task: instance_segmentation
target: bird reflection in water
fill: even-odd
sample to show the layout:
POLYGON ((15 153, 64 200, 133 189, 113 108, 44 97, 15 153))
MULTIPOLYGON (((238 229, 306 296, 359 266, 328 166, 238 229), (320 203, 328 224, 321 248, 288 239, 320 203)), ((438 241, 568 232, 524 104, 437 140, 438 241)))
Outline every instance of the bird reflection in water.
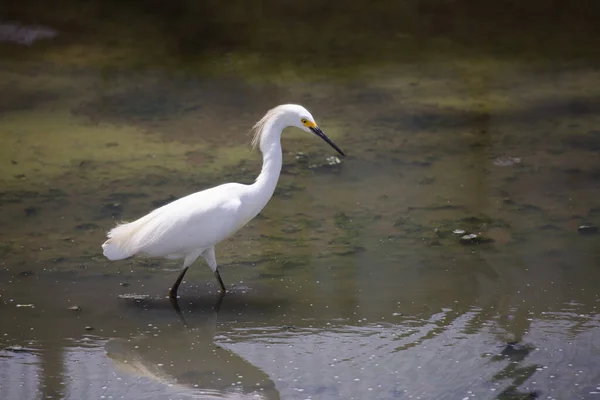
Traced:
POLYGON ((281 398, 274 383, 265 372, 234 352, 214 343, 219 313, 224 297, 223 293, 211 304, 207 303, 205 298, 196 298, 184 304, 183 311, 177 299, 144 300, 132 303, 145 309, 173 307, 182 324, 169 323, 163 319, 155 324, 150 323, 145 331, 130 339, 111 339, 105 346, 108 355, 122 370, 167 385, 181 396, 209 398, 244 399, 264 399, 273 400, 281 398))

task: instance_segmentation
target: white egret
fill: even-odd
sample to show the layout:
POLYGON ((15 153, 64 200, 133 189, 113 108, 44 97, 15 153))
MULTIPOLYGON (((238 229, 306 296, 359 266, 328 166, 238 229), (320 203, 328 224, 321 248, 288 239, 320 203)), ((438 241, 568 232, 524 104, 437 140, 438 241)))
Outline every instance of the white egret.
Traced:
POLYGON ((133 222, 119 224, 107 234, 108 239, 102 246, 104 255, 111 260, 121 260, 138 254, 154 257, 164 257, 172 259, 184 259, 181 272, 169 293, 171 298, 177 298, 177 290, 185 274, 191 265, 199 256, 203 256, 208 265, 212 270, 224 294, 226 290, 218 269, 214 246, 236 232, 256 216, 267 204, 275 190, 282 166, 281 133, 287 127, 296 127, 320 137, 342 155, 345 155, 332 140, 328 138, 318 126, 310 112, 300 105, 288 104, 278 106, 268 111, 253 127, 254 136, 252 142, 253 147, 259 146, 263 159, 263 165, 260 173, 253 184, 228 183, 191 194, 159 208, 133 222))

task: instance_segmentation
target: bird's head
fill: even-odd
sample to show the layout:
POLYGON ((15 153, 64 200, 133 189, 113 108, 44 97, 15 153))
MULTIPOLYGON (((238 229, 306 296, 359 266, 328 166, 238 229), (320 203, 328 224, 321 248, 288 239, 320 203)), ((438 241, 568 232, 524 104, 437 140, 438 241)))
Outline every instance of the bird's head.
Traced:
POLYGON ((319 137, 325 141, 339 153, 343 156, 346 156, 341 149, 328 137, 325 134, 319 127, 310 112, 302 106, 293 104, 288 104, 280 106, 285 113, 286 122, 289 126, 293 126, 319 137))

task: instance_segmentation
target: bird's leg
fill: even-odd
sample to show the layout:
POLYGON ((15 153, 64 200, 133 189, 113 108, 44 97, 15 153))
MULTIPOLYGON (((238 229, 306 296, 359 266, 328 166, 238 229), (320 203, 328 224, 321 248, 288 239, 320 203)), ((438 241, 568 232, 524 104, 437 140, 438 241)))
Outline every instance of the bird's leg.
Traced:
POLYGON ((225 291, 221 291, 218 296, 219 296, 213 308, 216 313, 218 314, 218 312, 219 312, 226 292, 225 291))
POLYGON ((219 272, 217 268, 214 273, 215 276, 218 281, 222 292, 225 293, 226 291, 226 289, 223 282, 219 272))
POLYGON ((186 266, 181 272, 177 279, 171 288, 169 292, 169 297, 172 299, 177 299, 177 292, 180 285, 182 281, 184 276, 189 268, 189 266, 186 266))
POLYGON ((179 286, 182 282, 183 278, 190 266, 200 255, 202 251, 196 250, 185 257, 183 265, 183 269, 172 287, 169 292, 169 297, 173 299, 177 297, 177 293, 179 286))
POLYGON ((186 328, 187 327, 188 327, 187 321, 186 321, 180 308, 178 303, 178 299, 175 297, 171 297, 170 300, 170 302, 176 313, 186 328))
POLYGON ((225 293, 226 289, 222 279, 218 270, 218 266, 216 260, 214 246, 213 246, 203 252, 203 255, 206 261, 209 266, 213 271, 216 278, 220 286, 222 292, 225 293))

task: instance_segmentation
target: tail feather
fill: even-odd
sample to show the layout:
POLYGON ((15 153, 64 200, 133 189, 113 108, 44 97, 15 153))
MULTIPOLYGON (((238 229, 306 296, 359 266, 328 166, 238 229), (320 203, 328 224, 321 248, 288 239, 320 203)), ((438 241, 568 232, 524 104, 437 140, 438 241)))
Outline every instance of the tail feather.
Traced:
POLYGON ((132 228, 133 223, 126 224, 120 224, 107 233, 108 239, 102 245, 104 256, 111 260, 118 260, 127 258, 133 256, 137 251, 131 245, 132 228))
POLYGON ((159 228, 163 225, 156 217, 160 215, 161 208, 133 222, 119 224, 107 234, 108 239, 102 246, 104 255, 110 260, 118 260, 130 257, 144 250, 148 246, 158 239, 157 233, 161 233, 159 228))
POLYGON ((108 240, 102 245, 104 255, 110 260, 118 260, 127 258, 132 256, 139 252, 141 245, 139 238, 136 237, 136 233, 142 228, 149 218, 145 217, 130 223, 123 223, 118 225, 107 233, 108 240))
POLYGON ((103 251, 104 256, 111 260, 119 260, 124 259, 129 257, 134 254, 129 254, 123 251, 113 239, 109 239, 102 245, 103 251))

